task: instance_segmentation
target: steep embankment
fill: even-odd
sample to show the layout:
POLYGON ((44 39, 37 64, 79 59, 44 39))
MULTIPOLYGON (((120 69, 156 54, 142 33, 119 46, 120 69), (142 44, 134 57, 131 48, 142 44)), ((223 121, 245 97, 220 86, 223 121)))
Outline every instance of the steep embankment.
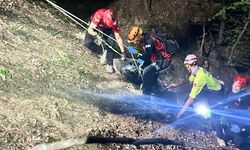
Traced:
POLYGON ((29 3, 25 1, 1 1, 0 14, 0 29, 1 33, 0 52, 0 69, 7 70, 13 75, 11 79, 8 77, 0 79, 0 137, 1 149, 26 149, 30 146, 44 142, 49 142, 86 135, 91 128, 100 127, 97 122, 103 122, 106 117, 101 115, 98 109, 88 104, 80 105, 76 102, 72 102, 73 97, 65 97, 67 92, 64 88, 74 87, 83 91, 94 91, 104 88, 125 88, 131 85, 121 82, 118 76, 107 74, 104 67, 99 65, 98 58, 82 46, 82 34, 83 30, 66 20, 60 15, 43 5, 38 5, 35 3, 29 3))
MULTIPOLYGON (((46 5, 40 2, 32 3, 25 1, 5 1, 1 0, 0 14, 0 29, 1 33, 0 40, 0 68, 6 70, 12 74, 12 78, 9 76, 0 79, 0 149, 27 149, 41 143, 49 143, 70 138, 78 138, 88 135, 89 133, 112 137, 131 137, 135 138, 156 137, 160 137, 172 139, 181 139, 208 146, 209 147, 217 147, 214 133, 192 130, 181 131, 164 125, 155 121, 139 119, 135 117, 128 115, 123 116, 112 114, 112 108, 119 109, 125 107, 122 103, 116 102, 110 102, 111 106, 107 104, 109 100, 99 99, 99 106, 105 106, 105 108, 88 103, 93 98, 85 94, 91 92, 100 92, 106 91, 113 94, 120 92, 116 89, 127 89, 134 90, 130 84, 121 81, 119 76, 107 74, 102 66, 98 62, 98 58, 83 47, 81 38, 83 30, 79 28, 57 13, 46 5)), ((153 145, 136 147, 131 145, 116 145, 112 144, 107 146, 97 145, 88 145, 73 147, 76 149, 166 149, 168 148, 175 149, 182 147, 174 146, 153 145)), ((138 112, 138 116, 144 113, 138 112)))

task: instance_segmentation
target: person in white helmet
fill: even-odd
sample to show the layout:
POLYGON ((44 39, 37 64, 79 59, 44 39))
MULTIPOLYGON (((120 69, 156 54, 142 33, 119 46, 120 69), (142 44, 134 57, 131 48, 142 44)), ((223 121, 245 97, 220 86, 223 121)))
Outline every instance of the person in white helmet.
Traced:
POLYGON ((192 88, 190 94, 189 92, 189 96, 181 110, 179 112, 177 116, 177 119, 180 118, 180 117, 193 102, 193 100, 197 98, 197 97, 201 92, 202 90, 206 89, 206 91, 212 92, 216 94, 221 94, 222 92, 222 85, 225 83, 215 78, 207 71, 203 68, 198 66, 197 63, 197 56, 193 55, 195 54, 190 54, 188 55, 187 55, 184 61, 184 64, 189 73, 191 74, 189 78, 190 83, 192 83, 192 88))

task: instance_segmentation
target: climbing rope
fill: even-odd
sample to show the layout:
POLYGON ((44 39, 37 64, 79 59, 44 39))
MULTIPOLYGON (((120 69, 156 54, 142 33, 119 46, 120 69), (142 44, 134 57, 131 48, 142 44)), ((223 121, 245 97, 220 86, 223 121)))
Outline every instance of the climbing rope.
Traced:
MULTIPOLYGON (((86 30, 87 30, 87 27, 83 26, 82 24, 77 21, 79 21, 83 23, 88 26, 89 26, 89 23, 88 23, 84 21, 78 17, 67 11, 54 3, 49 0, 46 0, 47 2, 66 16, 68 17, 77 24, 79 25, 86 30)), ((110 45, 105 41, 103 39, 102 42, 112 50, 118 54, 118 55, 123 56, 123 55, 116 50, 110 45)), ((98 33, 99 32, 101 34, 114 41, 117 42, 114 38, 110 36, 98 29, 96 29, 98 33)), ((138 71, 139 72, 140 72, 140 68, 139 68, 133 55, 132 53, 131 55, 133 60, 136 67, 138 71)), ((123 44, 125 48, 127 48, 129 47, 123 44)))
MULTIPOLYGON (((89 26, 89 23, 85 22, 87 21, 84 21, 78 17, 67 11, 54 3, 48 0, 45 0, 49 3, 55 8, 64 14, 71 19, 76 23, 82 27, 86 30, 87 30, 87 27, 83 26, 82 24, 77 21, 79 21, 83 23, 88 26, 89 26)), ((101 34, 114 41, 117 42, 115 38, 114 40, 114 38, 110 36, 98 29, 96 29, 98 33, 99 32, 101 34)), ((129 47, 125 45, 124 45, 125 48, 129 47)))

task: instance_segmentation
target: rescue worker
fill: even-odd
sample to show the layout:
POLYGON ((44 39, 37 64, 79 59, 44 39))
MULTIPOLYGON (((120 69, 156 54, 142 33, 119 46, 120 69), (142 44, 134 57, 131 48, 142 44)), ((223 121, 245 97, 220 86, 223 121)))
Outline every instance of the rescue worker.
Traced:
POLYGON ((184 64, 189 73, 191 74, 189 78, 190 83, 192 83, 192 88, 190 94, 189 92, 189 96, 184 105, 180 111, 177 116, 177 120, 179 118, 193 102, 193 100, 197 98, 198 95, 207 97, 207 96, 211 95, 214 97, 212 97, 208 100, 212 101, 217 98, 214 96, 218 95, 219 96, 223 94, 223 90, 222 86, 224 83, 224 82, 215 78, 207 71, 203 68, 198 66, 197 63, 197 58, 194 54, 191 54, 187 55, 184 61, 184 64))
POLYGON ((142 28, 141 28, 137 26, 132 26, 129 31, 128 37, 128 41, 135 43, 133 44, 138 44, 143 47, 144 51, 142 55, 138 57, 144 61, 144 67, 142 75, 143 85, 143 94, 151 95, 152 94, 159 94, 160 91, 164 89, 164 87, 163 83, 159 78, 159 72, 164 69, 168 68, 171 63, 171 54, 169 54, 166 50, 164 43, 155 37, 151 34, 146 32, 143 32, 142 28))
POLYGON ((232 87, 232 92, 231 96, 239 95, 239 97, 235 96, 237 97, 235 101, 233 101, 233 104, 231 106, 237 109, 249 109, 250 111, 250 90, 248 88, 248 78, 246 76, 242 75, 238 75, 234 77, 232 87), (240 96, 243 94, 244 96, 240 96), (245 93, 246 95, 244 95, 245 93))
MULTIPOLYGON (((117 23, 117 21, 116 17, 114 13, 111 9, 99 9, 92 15, 91 22, 87 30, 86 37, 85 35, 84 45, 92 51, 98 53, 102 52, 102 48, 101 46, 96 44, 94 40, 102 40, 101 33, 94 29, 96 29, 100 30, 111 37, 116 39, 118 45, 122 53, 122 58, 125 58, 124 53, 124 48, 123 41, 121 37, 117 23)), ((103 52, 103 57, 105 57, 101 59, 101 63, 104 64, 107 62, 106 70, 110 73, 113 73, 113 65, 114 51, 109 48, 108 48, 107 52, 103 52)), ((107 38, 104 34, 103 38, 109 45, 113 47, 115 46, 115 42, 111 39, 108 36, 107 38)))
MULTIPOLYGON (((214 124, 218 127, 216 129, 217 135, 217 136, 226 141, 231 141, 236 146, 240 149, 249 149, 250 143, 250 127, 248 122, 246 121, 247 122, 238 121, 238 119, 232 119, 221 116, 223 121, 217 121, 220 123, 214 124)), ((244 75, 236 75, 233 79, 231 92, 228 96, 229 100, 231 101, 228 106, 224 107, 225 109, 229 108, 229 110, 241 109, 243 111, 235 111, 237 116, 244 117, 249 117, 248 112, 250 109, 250 91, 248 87, 248 78, 244 75)))

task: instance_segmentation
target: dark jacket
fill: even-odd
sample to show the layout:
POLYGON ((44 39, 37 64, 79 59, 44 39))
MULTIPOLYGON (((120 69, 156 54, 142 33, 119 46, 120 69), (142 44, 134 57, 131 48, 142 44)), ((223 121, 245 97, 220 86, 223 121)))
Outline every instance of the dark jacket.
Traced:
POLYGON ((231 108, 242 109, 249 109, 250 111, 250 91, 249 86, 248 88, 236 94, 231 93, 230 96, 230 97, 234 97, 235 99, 231 102, 230 106, 231 108))
POLYGON ((171 60, 171 55, 167 52, 166 52, 164 43, 159 40, 152 35, 148 33, 143 33, 142 38, 140 42, 140 43, 144 50, 144 52, 140 58, 141 59, 143 59, 147 65, 152 64, 150 63, 156 62, 158 66, 159 65, 161 69, 164 69, 169 66, 167 65, 165 65, 165 61, 168 65, 171 60))

